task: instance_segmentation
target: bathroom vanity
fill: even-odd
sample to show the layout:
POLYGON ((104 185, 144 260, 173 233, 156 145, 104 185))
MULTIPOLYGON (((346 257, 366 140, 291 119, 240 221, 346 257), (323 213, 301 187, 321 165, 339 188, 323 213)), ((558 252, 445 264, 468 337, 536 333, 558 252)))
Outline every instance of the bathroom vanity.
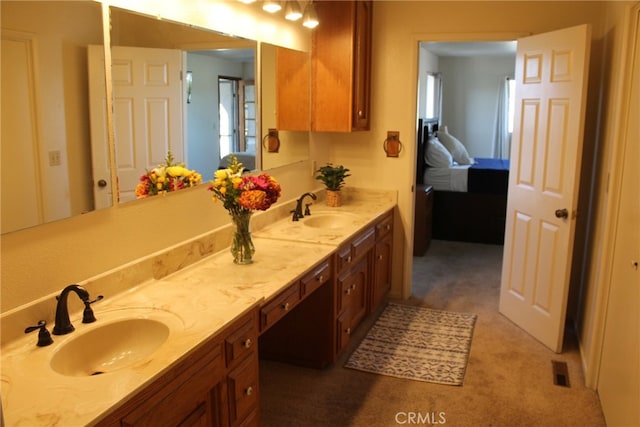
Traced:
MULTIPOLYGON (((253 265, 234 265, 227 247, 216 251, 216 241, 230 241, 230 226, 81 283, 93 296, 104 295, 93 307, 97 321, 91 324, 81 324, 81 310, 71 310, 74 333, 54 337, 53 345, 37 348, 35 334, 19 336, 2 346, 3 409, 6 424, 111 425, 205 425, 222 426, 259 425, 258 357, 321 368, 334 362, 363 318, 383 305, 390 288, 395 193, 352 190, 341 208, 327 208, 320 199, 311 208, 312 214, 293 223, 289 213, 295 201, 284 203, 253 218, 256 252, 253 265), (77 359, 71 352, 64 363, 51 364, 74 345, 122 321, 125 328, 141 327, 129 345, 141 357, 126 356, 111 369, 88 366, 90 359, 100 357, 79 346, 77 359), (133 281, 134 287, 121 285, 133 281)), ((30 307, 30 313, 17 313, 4 319, 24 329, 23 319, 55 308, 55 295, 30 307)), ((111 334, 106 341, 125 339, 111 334)))

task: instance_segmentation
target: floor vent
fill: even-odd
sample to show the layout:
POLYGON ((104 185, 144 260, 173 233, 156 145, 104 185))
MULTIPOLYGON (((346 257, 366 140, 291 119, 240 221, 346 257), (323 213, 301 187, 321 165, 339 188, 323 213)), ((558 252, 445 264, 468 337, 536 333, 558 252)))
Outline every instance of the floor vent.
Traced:
POLYGON ((552 365, 553 379, 554 384, 559 386, 570 387, 568 369, 566 362, 558 361, 552 361, 552 365))

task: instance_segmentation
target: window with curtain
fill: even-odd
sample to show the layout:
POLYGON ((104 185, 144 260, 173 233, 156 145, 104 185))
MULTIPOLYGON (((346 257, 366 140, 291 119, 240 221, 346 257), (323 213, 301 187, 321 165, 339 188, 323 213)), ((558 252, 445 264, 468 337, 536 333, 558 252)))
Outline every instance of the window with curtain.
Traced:
POLYGON ((426 86, 426 109, 425 114, 426 118, 436 118, 440 116, 441 106, 442 92, 441 77, 440 73, 433 73, 427 73, 426 86))
POLYGON ((514 126, 515 108, 515 80, 510 76, 503 79, 498 89, 498 98, 495 125, 493 149, 493 158, 509 159, 511 146, 512 134, 514 126))

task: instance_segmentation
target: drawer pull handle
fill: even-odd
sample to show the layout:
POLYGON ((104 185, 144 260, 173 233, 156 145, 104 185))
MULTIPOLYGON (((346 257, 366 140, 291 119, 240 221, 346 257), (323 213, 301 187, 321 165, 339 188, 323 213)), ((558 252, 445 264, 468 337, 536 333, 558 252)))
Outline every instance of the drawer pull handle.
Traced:
POLYGON ((391 225, 389 224, 386 225, 386 229, 387 231, 391 230, 391 225))
POLYGON ((250 348, 252 344, 252 342, 251 338, 247 338, 243 343, 243 347, 248 348, 250 348))
POLYGON ((347 335, 350 335, 351 333, 351 328, 347 328, 345 331, 347 335))
POLYGON ((288 311, 290 307, 290 306, 289 302, 287 302, 283 304, 282 307, 285 311, 288 311))
POLYGON ((245 395, 247 396, 251 396, 253 392, 253 388, 254 387, 250 386, 245 390, 245 395))
POLYGON ((324 280, 324 276, 322 275, 320 275, 317 279, 318 282, 323 282, 324 280))
POLYGON ((383 255, 378 255, 378 260, 382 261, 383 259, 383 255))
POLYGON ((347 288, 345 292, 347 294, 345 295, 350 295, 350 294, 352 290, 352 288, 350 287, 348 288, 347 288))
POLYGON ((350 257, 349 255, 346 259, 347 264, 348 263, 351 263, 352 259, 351 255, 350 257))

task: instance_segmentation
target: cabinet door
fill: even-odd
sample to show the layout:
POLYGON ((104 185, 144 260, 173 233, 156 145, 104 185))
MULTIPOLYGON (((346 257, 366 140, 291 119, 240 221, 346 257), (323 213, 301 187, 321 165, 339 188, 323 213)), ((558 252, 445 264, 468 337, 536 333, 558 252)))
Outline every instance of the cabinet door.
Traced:
POLYGON ((347 310, 350 312, 351 328, 355 328, 366 314, 367 310, 366 289, 368 275, 367 272, 367 256, 360 261, 350 270, 338 278, 338 287, 339 291, 338 300, 338 313, 347 310))
POLYGON ((356 130, 369 130, 369 115, 371 44, 371 20, 372 0, 350 1, 323 1, 315 3, 319 20, 322 24, 314 30, 312 37, 312 97, 311 126, 313 131, 350 132, 356 130))
POLYGON ((391 287, 391 265, 392 243, 392 235, 388 234, 380 241, 376 244, 374 252, 373 271, 373 281, 372 290, 371 311, 375 310, 384 299, 391 287))
POLYGON ((213 349, 211 356, 189 366, 172 380, 161 388, 151 386, 143 392, 145 400, 139 403, 135 399, 131 403, 136 407, 121 419, 120 425, 128 427, 137 426, 154 426, 158 425, 175 426, 195 426, 199 425, 214 426, 222 425, 221 421, 226 413, 224 393, 226 389, 224 377, 224 360, 220 344, 213 349))
POLYGON ((370 102, 371 68, 371 56, 372 34, 371 26, 372 18, 372 9, 373 5, 372 1, 356 1, 354 41, 353 103, 352 118, 352 128, 355 130, 369 130, 370 124, 370 102))

